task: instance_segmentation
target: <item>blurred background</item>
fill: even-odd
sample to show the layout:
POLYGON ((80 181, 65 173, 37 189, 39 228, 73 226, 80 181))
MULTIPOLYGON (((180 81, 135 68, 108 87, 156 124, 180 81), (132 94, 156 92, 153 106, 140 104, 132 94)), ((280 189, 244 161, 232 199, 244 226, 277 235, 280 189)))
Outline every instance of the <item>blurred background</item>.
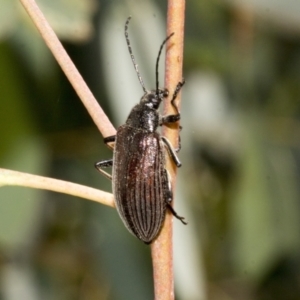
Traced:
MULTIPOLYGON (((189 0, 186 9, 184 75, 186 82, 182 95, 182 149, 179 155, 183 165, 178 174, 175 209, 189 221, 188 227, 174 219, 174 254, 176 299, 189 300, 285 300, 300 299, 300 122, 300 2, 291 0, 189 0)), ((152 271, 149 248, 128 233, 114 209, 87 200, 45 191, 6 186, 0 188, 0 299, 6 300, 137 299, 153 299, 152 271)), ((94 162, 113 157, 112 153, 103 144, 101 135, 18 1, 0 1, 0 167, 61 179, 111 191, 111 183, 93 168, 94 162)), ((153 88, 155 80, 155 62, 160 44, 165 37, 166 5, 165 1, 38 0, 40 6, 95 96, 116 127, 123 123, 133 105, 139 101, 142 92, 128 53, 124 36, 124 25, 128 15, 132 16, 129 32, 134 53, 147 88, 153 88)), ((163 87, 163 62, 160 67, 160 82, 163 87)))

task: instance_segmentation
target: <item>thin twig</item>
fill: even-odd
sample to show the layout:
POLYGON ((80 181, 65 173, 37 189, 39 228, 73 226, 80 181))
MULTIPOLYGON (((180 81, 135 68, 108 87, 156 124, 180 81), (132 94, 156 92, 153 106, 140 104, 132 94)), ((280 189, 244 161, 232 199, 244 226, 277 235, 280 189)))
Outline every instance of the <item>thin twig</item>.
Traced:
POLYGON ((61 180, 44 177, 21 172, 9 170, 4 169, 0 168, 0 186, 20 186, 53 191, 63 193, 90 200, 110 206, 114 206, 114 198, 112 194, 105 192, 92 188, 78 184, 73 183, 61 180))
POLYGON ((84 105, 101 133, 104 137, 114 135, 116 130, 114 128, 91 92, 80 74, 71 60, 51 27, 45 18, 43 14, 37 5, 34 0, 19 0, 22 4, 37 28, 45 42, 51 51, 67 77, 84 105))
MULTIPOLYGON (((166 217, 165 223, 159 236, 152 244, 151 247, 153 266, 154 286, 155 300, 174 300, 173 257, 172 227, 173 217, 169 212, 166 217)), ((182 80, 183 47, 184 31, 185 1, 183 0, 168 0, 167 25, 167 36, 174 32, 174 36, 170 40, 167 45, 166 64, 165 85, 171 96, 178 82, 182 80)), ((164 126, 163 133, 172 143, 174 146, 178 141, 178 134, 179 128, 177 123, 168 128, 164 126)), ((167 167, 172 179, 172 186, 174 191, 176 172, 176 167, 168 160, 167 167)), ((170 103, 165 100, 164 111, 164 115, 170 114, 172 111, 172 107, 170 103)), ((180 94, 177 98, 177 103, 179 106, 180 100, 180 94)))

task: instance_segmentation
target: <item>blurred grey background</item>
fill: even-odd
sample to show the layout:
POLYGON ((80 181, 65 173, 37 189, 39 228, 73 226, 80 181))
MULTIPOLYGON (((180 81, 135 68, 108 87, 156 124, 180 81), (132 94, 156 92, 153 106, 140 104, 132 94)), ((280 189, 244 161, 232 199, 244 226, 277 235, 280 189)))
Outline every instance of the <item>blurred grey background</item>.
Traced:
MULTIPOLYGON (((189 0, 186 7, 184 74, 186 81, 182 95, 182 150, 179 155, 183 165, 178 174, 175 210, 188 219, 188 227, 174 219, 174 255, 176 300, 287 300, 300 299, 300 132, 300 2, 291 0, 227 0, 189 0)), ((152 271, 149 248, 128 233, 114 209, 92 202, 60 194, 17 187, 0 187, 0 300, 49 300, 94 299, 125 300, 153 299, 152 271)), ((93 168, 94 162, 112 157, 112 153, 103 145, 102 137, 18 1, 0 1, 0 167, 57 178, 111 191, 111 183, 93 168)), ((123 123, 133 105, 139 101, 142 91, 130 60, 124 36, 124 25, 128 15, 132 16, 129 32, 134 53, 147 88, 153 88, 155 80, 155 62, 160 44, 165 37, 166 1, 37 0, 40 6, 95 96, 116 127, 123 123)), ((161 62, 160 80, 162 87, 164 66, 161 62)))

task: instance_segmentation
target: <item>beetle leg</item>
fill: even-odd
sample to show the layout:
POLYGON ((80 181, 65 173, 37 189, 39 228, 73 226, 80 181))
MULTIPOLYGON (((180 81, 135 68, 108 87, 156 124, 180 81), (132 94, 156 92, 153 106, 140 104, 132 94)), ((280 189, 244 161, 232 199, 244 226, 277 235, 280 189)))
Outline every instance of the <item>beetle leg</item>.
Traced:
POLYGON ((175 217, 181 221, 184 225, 187 225, 187 222, 183 220, 186 218, 178 215, 172 206, 171 203, 173 199, 173 194, 171 188, 171 183, 169 177, 168 171, 165 168, 164 173, 165 180, 167 183, 165 186, 165 198, 167 207, 173 215, 175 217))
MULTIPOLYGON (((174 123, 180 120, 181 115, 177 105, 176 105, 175 101, 177 97, 178 94, 185 83, 185 81, 186 80, 182 79, 182 82, 178 82, 178 83, 172 97, 171 104, 174 108, 176 112, 176 114, 169 115, 165 116, 162 117, 159 124, 161 126, 167 124, 174 123)), ((181 148, 181 144, 180 135, 178 138, 178 148, 174 150, 177 152, 179 152, 181 148)), ((179 131, 181 131, 182 127, 183 126, 179 126, 179 131)))
POLYGON ((176 152, 169 141, 168 140, 167 138, 163 137, 161 137, 162 140, 166 146, 168 152, 173 161, 176 165, 177 167, 181 167, 181 163, 178 158, 176 152))
POLYGON ((103 138, 104 143, 111 149, 115 148, 113 147, 115 146, 107 145, 110 143, 114 143, 116 138, 116 135, 112 135, 114 136, 110 136, 103 138))
POLYGON ((179 111, 177 106, 174 102, 177 97, 178 94, 185 83, 185 80, 184 77, 180 83, 179 81, 173 94, 173 96, 171 102, 172 106, 174 107, 177 112, 178 115, 179 113, 179 111))
POLYGON ((103 168, 110 167, 113 165, 113 159, 108 159, 110 160, 105 160, 95 163, 95 168, 107 178, 111 180, 112 180, 112 176, 103 170, 103 168))
POLYGON ((112 135, 114 136, 110 136, 106 137, 103 139, 105 144, 112 142, 115 142, 116 135, 112 135))
POLYGON ((176 114, 169 115, 165 116, 162 117, 160 121, 160 125, 169 124, 167 123, 172 123, 176 122, 180 120, 180 112, 177 105, 176 105, 175 101, 178 95, 178 94, 185 83, 185 81, 183 78, 182 82, 178 82, 172 97, 171 104, 174 108, 176 112, 176 114))
MULTIPOLYGON (((178 153, 181 149, 181 137, 179 133, 178 138, 178 148, 177 148, 174 150, 178 153)), ((182 126, 179 125, 179 132, 182 130, 182 126)))
POLYGON ((173 215, 175 217, 181 221, 184 225, 185 225, 189 224, 185 221, 184 220, 185 218, 181 216, 178 215, 170 203, 167 203, 167 206, 170 211, 173 215))

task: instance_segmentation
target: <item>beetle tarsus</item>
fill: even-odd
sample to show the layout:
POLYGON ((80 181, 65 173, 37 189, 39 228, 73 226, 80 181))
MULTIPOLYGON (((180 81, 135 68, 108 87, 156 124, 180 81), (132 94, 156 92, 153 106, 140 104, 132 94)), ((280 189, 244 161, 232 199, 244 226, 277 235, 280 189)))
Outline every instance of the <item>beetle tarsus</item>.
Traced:
POLYGON ((185 218, 181 216, 179 216, 173 208, 171 204, 168 203, 167 206, 170 211, 173 215, 175 217, 181 221, 184 225, 185 225, 189 224, 185 221, 184 220, 185 218))
POLYGON ((112 135, 114 136, 109 136, 104 138, 103 140, 105 144, 112 143, 110 142, 115 142, 116 136, 117 135, 112 135))
POLYGON ((107 178, 111 180, 112 180, 112 176, 103 170, 103 168, 112 167, 113 165, 113 159, 107 159, 109 160, 105 160, 95 163, 95 168, 102 174, 107 178))

